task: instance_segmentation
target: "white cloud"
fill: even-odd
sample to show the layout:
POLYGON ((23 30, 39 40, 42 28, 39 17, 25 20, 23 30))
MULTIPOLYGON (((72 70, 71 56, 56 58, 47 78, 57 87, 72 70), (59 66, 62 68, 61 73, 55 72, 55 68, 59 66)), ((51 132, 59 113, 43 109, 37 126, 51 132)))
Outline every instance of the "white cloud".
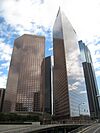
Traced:
POLYGON ((1 72, 0 70, 0 77, 3 73, 2 70, 1 72))
POLYGON ((12 49, 10 45, 5 43, 2 41, 0 41, 0 60, 6 61, 10 61, 11 57, 12 49))
MULTIPOLYGON (((19 35, 26 33, 36 34, 40 32, 43 35, 45 35, 45 33, 42 28, 37 27, 40 26, 38 25, 43 26, 48 29, 49 28, 47 27, 52 28, 56 17, 59 5, 60 5, 63 10, 68 18, 72 24, 78 35, 78 38, 83 40, 89 48, 91 52, 93 60, 94 66, 95 68, 99 67, 100 63, 97 61, 97 57, 98 59, 100 55, 97 51, 98 54, 95 54, 97 50, 100 50, 100 45, 93 45, 95 44, 99 41, 100 41, 100 15, 100 0, 56 0, 58 1, 50 0, 0 0, 0 7, 1 15, 4 17, 8 24, 11 24, 11 26, 14 26, 16 30, 17 30, 19 35)), ((2 51, 0 51, 0 57, 3 61, 4 60, 9 62, 10 60, 11 50, 9 46, 2 43, 0 43, 0 44, 2 51), (4 52, 3 50, 4 48, 5 50, 4 52)), ((5 66, 3 63, 2 65, 4 68, 7 64, 7 62, 6 62, 5 66)), ((49 50, 52 50, 50 47, 49 50)))
POLYGON ((0 86, 1 88, 5 88, 6 85, 7 75, 5 75, 4 70, 6 68, 8 70, 10 62, 12 50, 11 46, 8 44, 4 43, 4 40, 2 39, 0 39, 0 86), (3 64, 2 62, 3 60, 3 64))
POLYGON ((4 69, 2 68, 6 68, 8 70, 9 69, 10 61, 7 62, 3 63, 2 63, 0 67, 0 68, 4 69))
POLYGON ((99 35, 100 33, 100 31, 98 27, 100 27, 100 12, 99 14, 100 10, 100 0, 94 1, 96 0, 63 0, 62 3, 62 7, 64 11, 68 17, 74 27, 74 28, 76 31, 79 37, 80 38, 86 40, 84 39, 89 39, 93 37, 95 35, 99 35))
POLYGON ((33 2, 32 0, 20 0, 16 2, 17 1, 11 0, 3 0, 1 6, 1 10, 3 10, 2 14, 5 18, 7 22, 11 24, 13 26, 20 31, 25 30, 25 29, 29 30, 33 28, 33 29, 38 30, 34 28, 36 27, 31 27, 33 26, 31 22, 37 23, 35 24, 37 25, 42 25, 46 27, 51 27, 49 26, 53 25, 54 19, 58 8, 58 4, 57 3, 59 2, 55 2, 52 0, 51 1, 45 0, 46 1, 41 0, 37 0, 33 2), (23 27, 20 27, 21 26, 23 27))
POLYGON ((100 68, 100 62, 96 62, 95 64, 94 62, 94 66, 95 70, 100 68))
POLYGON ((6 83, 7 77, 6 75, 2 75, 1 77, 0 75, 0 88, 5 88, 6 87, 6 83))
POLYGON ((96 71, 96 76, 99 77, 100 77, 100 70, 96 71))
POLYGON ((54 50, 53 49, 53 46, 52 48, 47 49, 50 51, 54 50))
POLYGON ((29 29, 33 28, 34 30, 34 27, 32 27, 32 23, 30 22, 34 22, 38 25, 42 25, 46 27, 54 26, 53 25, 58 10, 59 4, 61 7, 64 11, 67 17, 68 17, 77 33, 79 37, 80 38, 84 40, 90 39, 91 38, 95 35, 99 35, 100 33, 100 31, 98 27, 100 27, 100 0, 60 0, 56 1, 52 0, 29 0, 17 0, 19 1, 13 0, 0 0, 2 1, 1 6, 2 14, 5 18, 7 22, 11 24, 17 28, 17 24, 19 24, 23 26, 22 29, 29 29))
POLYGON ((80 91, 80 94, 86 94, 88 92, 84 91, 80 91))
POLYGON ((2 41, 0 41, 0 52, 4 52, 6 54, 11 54, 12 53, 12 49, 10 45, 8 44, 6 44, 2 41))
POLYGON ((89 40, 95 36, 100 34, 100 31, 98 27, 100 27, 100 3, 99 5, 100 0, 94 1, 96 0, 60 0, 56 1, 52 0, 43 0, 45 1, 39 0, 20 0, 16 2, 15 0, 2 0, 1 8, 2 12, 3 10, 2 15, 5 17, 6 21, 12 25, 21 32, 22 35, 24 33, 22 32, 29 33, 30 29, 32 29, 35 31, 40 29, 37 29, 37 27, 31 27, 33 26, 31 22, 33 22, 37 25, 42 25, 46 27, 53 27, 53 26, 55 19, 59 6, 60 5, 63 10, 68 18, 72 24, 78 35, 79 39, 88 40, 89 40), (17 25, 21 25, 23 27, 21 27, 17 25), (27 30, 29 31, 24 31, 27 30))

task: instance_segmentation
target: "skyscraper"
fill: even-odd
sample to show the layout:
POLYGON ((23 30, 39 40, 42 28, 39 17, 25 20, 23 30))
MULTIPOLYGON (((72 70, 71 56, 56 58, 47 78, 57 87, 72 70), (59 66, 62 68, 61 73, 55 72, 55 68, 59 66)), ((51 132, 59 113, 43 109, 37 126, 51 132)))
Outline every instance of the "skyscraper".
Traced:
POLYGON ((0 88, 0 112, 2 112, 3 102, 4 101, 5 89, 4 88, 0 88))
POLYGON ((76 37, 76 33, 72 26, 62 11, 59 9, 55 22, 53 29, 53 34, 54 58, 54 112, 55 116, 59 119, 63 119, 71 117, 76 117, 82 115, 89 115, 89 111, 87 95, 84 77, 82 65, 80 57, 79 52, 78 42, 76 37))
POLYGON ((46 57, 45 60, 45 112, 47 112, 51 114, 51 57, 49 56, 50 57, 46 57))
POLYGON ((14 46, 11 60, 9 72, 7 83, 6 91, 5 95, 3 111, 6 112, 17 112, 15 111, 22 112, 20 111, 28 112, 32 112, 36 111, 36 112, 40 111, 40 106, 41 102, 40 98, 40 92, 41 70, 41 66, 44 56, 45 42, 45 38, 41 36, 30 35, 24 34, 24 35, 16 39, 14 43, 14 46))
POLYGON ((91 56, 90 52, 87 46, 85 46, 85 44, 81 41, 79 41, 79 46, 80 48, 82 61, 83 63, 82 62, 84 72, 85 80, 87 89, 88 95, 89 104, 91 117, 98 117, 100 111, 99 106, 98 97, 97 97, 99 94, 97 83, 94 69, 91 56))
POLYGON ((52 112, 52 97, 51 93, 52 89, 51 91, 53 81, 52 83, 52 73, 51 75, 52 71, 52 70, 51 66, 52 68, 51 60, 51 56, 47 56, 49 57, 45 57, 44 61, 43 59, 42 68, 42 79, 41 77, 42 81, 42 93, 43 99, 42 97, 43 101, 43 112, 46 112, 51 114, 52 112))

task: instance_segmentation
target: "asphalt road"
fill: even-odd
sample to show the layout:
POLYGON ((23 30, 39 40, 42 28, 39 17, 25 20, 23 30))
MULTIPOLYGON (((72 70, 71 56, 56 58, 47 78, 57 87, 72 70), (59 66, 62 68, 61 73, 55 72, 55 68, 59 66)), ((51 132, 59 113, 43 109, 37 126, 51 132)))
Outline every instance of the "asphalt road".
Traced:
POLYGON ((87 128, 80 132, 81 133, 100 133, 100 123, 97 123, 87 128))
POLYGON ((0 133, 16 133, 21 132, 24 133, 22 132, 27 131, 27 129, 30 129, 32 125, 0 125, 0 133))
MULTIPOLYGON (((29 133, 27 132, 33 132, 31 131, 35 132, 33 131, 37 132, 38 131, 52 129, 53 127, 53 129, 57 127, 66 127, 66 128, 70 127, 70 128, 74 126, 71 124, 57 124, 43 125, 37 125, 33 124, 31 125, 0 125, 0 133, 27 133, 25 132, 29 133)), ((73 124, 76 125, 77 127, 77 124, 73 124)))

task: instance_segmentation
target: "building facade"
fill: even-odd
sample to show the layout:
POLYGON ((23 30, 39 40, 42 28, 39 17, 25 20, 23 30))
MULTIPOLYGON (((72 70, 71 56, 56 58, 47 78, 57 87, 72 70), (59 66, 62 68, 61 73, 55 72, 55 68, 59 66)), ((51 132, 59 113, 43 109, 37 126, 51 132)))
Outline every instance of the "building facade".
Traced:
POLYGON ((47 56, 49 57, 45 57, 44 61, 43 59, 42 68, 42 79, 41 77, 42 81, 42 91, 43 95, 42 93, 43 99, 42 97, 43 101, 43 112, 45 112, 51 114, 52 114, 52 94, 53 96, 52 91, 52 83, 53 85, 52 76, 52 61, 51 56, 47 56))
POLYGON ((45 60, 45 112, 47 112, 51 114, 51 57, 49 56, 50 57, 46 57, 45 60))
POLYGON ((41 66, 45 53, 44 48, 45 50, 45 38, 41 36, 38 36, 25 34, 24 35, 20 37, 15 40, 14 45, 11 61, 9 71, 5 96, 3 110, 5 112, 39 112, 40 110, 41 99, 40 95, 41 73, 41 66))
POLYGON ((54 115, 59 119, 63 119, 71 117, 77 117, 81 115, 89 115, 89 109, 87 95, 85 83, 83 70, 81 61, 79 53, 78 41, 77 40, 76 33, 72 26, 62 11, 59 9, 55 22, 53 29, 53 34, 54 58, 54 115))
POLYGON ((87 93, 88 95, 89 105, 91 117, 98 117, 99 115, 100 110, 98 98, 99 94, 97 83, 94 69, 91 56, 90 52, 87 46, 81 41, 79 41, 79 45, 81 53, 82 61, 83 68, 84 72, 85 79, 87 91, 89 93, 87 93))
POLYGON ((4 88, 0 88, 0 112, 2 112, 3 104, 5 92, 5 89, 4 88))

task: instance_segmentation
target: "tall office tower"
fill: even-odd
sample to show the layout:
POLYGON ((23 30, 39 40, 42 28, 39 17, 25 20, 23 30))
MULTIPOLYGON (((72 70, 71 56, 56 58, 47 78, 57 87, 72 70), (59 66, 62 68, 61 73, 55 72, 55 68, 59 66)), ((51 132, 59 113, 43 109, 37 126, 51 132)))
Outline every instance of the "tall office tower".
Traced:
POLYGON ((41 93, 43 97, 42 100, 43 98, 43 112, 46 112, 51 114, 52 112, 52 93, 51 95, 52 91, 52 86, 53 82, 52 77, 53 73, 52 75, 52 61, 51 56, 46 57, 43 61, 42 66, 42 70, 41 68, 42 72, 42 75, 41 73, 42 77, 41 80, 42 78, 42 90, 41 88, 42 92, 43 93, 41 93))
POLYGON ((100 111, 99 110, 99 106, 98 97, 97 97, 99 94, 97 83, 94 69, 91 56, 90 52, 87 46, 85 46, 85 44, 81 41, 79 41, 79 45, 81 53, 82 60, 83 64, 82 62, 84 73, 85 79, 87 90, 88 97, 90 110, 91 117, 98 117, 100 111))
POLYGON ((3 111, 8 112, 17 112, 15 111, 22 112, 20 111, 29 112, 36 112, 40 111, 40 101, 41 103, 40 96, 40 90, 41 72, 41 66, 44 56, 45 42, 45 38, 41 36, 29 35, 26 34, 22 36, 15 40, 14 45, 11 61, 8 78, 7 83, 6 94, 5 92, 4 106, 3 111))
POLYGON ((4 88, 0 88, 0 112, 2 112, 3 104, 5 92, 5 89, 4 88))
POLYGON ((82 115, 89 115, 89 109, 87 95, 85 83, 83 70, 81 60, 79 53, 79 51, 78 42, 76 37, 76 33, 72 26, 66 17, 60 9, 59 10, 56 19, 53 29, 53 36, 54 54, 54 112, 55 116, 59 119, 63 119, 72 117, 76 117, 82 115))

